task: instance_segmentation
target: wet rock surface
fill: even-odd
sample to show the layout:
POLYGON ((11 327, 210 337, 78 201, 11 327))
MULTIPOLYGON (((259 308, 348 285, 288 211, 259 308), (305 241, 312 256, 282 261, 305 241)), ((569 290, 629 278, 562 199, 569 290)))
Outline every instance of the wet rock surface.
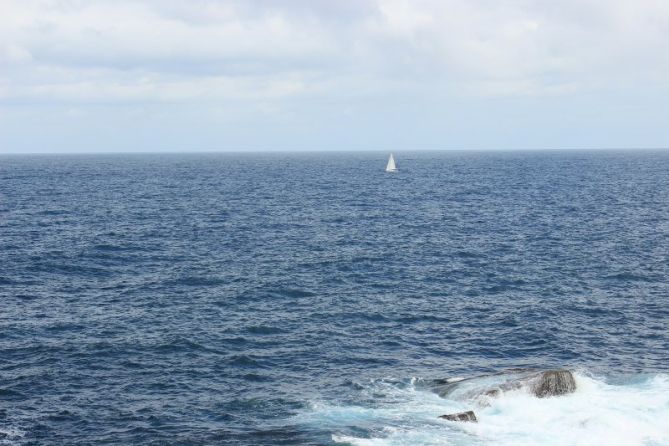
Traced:
POLYGON ((576 389, 576 383, 573 374, 567 370, 550 370, 542 373, 540 377, 536 381, 532 389, 534 395, 540 398, 552 396, 558 396, 573 393, 576 389))
POLYGON ((458 400, 474 400, 484 406, 490 403, 490 400, 499 397, 504 392, 516 390, 524 388, 533 395, 540 398, 565 395, 572 393, 576 390, 576 382, 572 372, 568 370, 552 370, 542 371, 523 369, 513 369, 496 374, 486 375, 472 378, 436 380, 432 382, 432 389, 440 396, 458 400))
POLYGON ((465 412, 451 414, 441 415, 439 418, 445 419, 451 421, 472 422, 476 422, 478 421, 474 412, 472 411, 467 411, 465 412))

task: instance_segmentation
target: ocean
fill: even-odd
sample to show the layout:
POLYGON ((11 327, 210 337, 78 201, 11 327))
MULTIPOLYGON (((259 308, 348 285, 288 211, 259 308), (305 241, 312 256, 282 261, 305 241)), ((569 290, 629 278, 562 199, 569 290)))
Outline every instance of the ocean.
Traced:
POLYGON ((669 445, 669 151, 395 152, 399 173, 384 173, 388 153, 145 154, 0 156, 0 445, 669 445), (514 368, 574 370, 578 388, 574 394, 539 399, 522 390, 507 392, 487 404, 438 396, 429 385, 433 380, 502 374, 514 368), (438 415, 474 409, 479 423, 459 423, 439 419, 438 415))

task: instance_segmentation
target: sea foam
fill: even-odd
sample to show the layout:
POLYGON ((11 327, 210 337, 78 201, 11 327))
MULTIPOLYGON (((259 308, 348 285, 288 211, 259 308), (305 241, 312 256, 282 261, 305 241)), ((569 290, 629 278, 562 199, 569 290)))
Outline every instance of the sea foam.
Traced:
POLYGON ((570 445, 669 445, 669 375, 659 375, 629 378, 625 382, 613 384, 604 379, 576 372, 577 391, 571 395, 538 399, 523 388, 506 392, 482 405, 480 400, 452 399, 441 398, 429 390, 414 385, 398 386, 383 382, 373 382, 362 393, 384 395, 367 406, 315 404, 302 417, 302 421, 330 432, 334 443, 357 445, 570 445), (459 411, 472 408, 479 419, 479 423, 459 423, 437 419, 439 415, 459 411))

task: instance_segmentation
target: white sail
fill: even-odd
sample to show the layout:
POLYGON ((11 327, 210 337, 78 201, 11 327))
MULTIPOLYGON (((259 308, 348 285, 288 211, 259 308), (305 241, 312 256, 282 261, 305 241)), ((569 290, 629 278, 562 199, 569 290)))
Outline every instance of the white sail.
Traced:
POLYGON ((386 172, 396 172, 398 169, 396 167, 393 155, 391 152, 386 168, 386 172))

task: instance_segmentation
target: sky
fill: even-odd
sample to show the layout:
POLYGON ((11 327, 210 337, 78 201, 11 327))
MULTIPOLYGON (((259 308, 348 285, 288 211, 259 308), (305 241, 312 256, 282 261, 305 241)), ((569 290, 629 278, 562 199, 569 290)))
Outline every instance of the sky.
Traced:
POLYGON ((304 150, 369 150, 474 149, 669 148, 669 0, 95 0, 0 0, 0 153, 304 150))

